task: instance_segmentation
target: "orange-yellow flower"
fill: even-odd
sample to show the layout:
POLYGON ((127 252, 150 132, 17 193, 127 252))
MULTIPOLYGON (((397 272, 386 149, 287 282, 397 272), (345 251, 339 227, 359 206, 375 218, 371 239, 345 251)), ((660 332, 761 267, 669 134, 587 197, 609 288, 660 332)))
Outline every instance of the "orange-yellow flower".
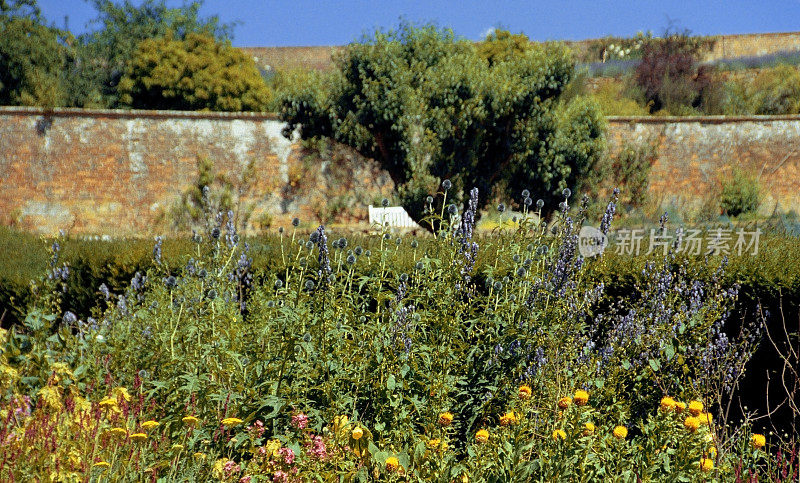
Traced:
POLYGON ((554 431, 552 435, 553 439, 557 440, 565 440, 567 436, 564 430, 559 429, 554 431))
POLYGON ((676 402, 676 411, 679 413, 683 412, 686 408, 686 403, 682 402, 676 402))
POLYGON ((690 401, 690 402, 688 407, 689 411, 692 415, 693 416, 697 416, 702 412, 704 407, 702 402, 695 400, 690 401))
POLYGON ((385 464, 388 471, 396 471, 400 466, 398 458, 393 456, 391 456, 386 459, 385 464))
POLYGON ((243 420, 233 417, 227 417, 229 418, 225 418, 221 421, 223 425, 228 426, 235 426, 240 424, 244 421, 243 420))
POLYGON ((709 425, 713 424, 713 417, 711 413, 703 412, 701 412, 698 416, 701 425, 709 425))
POLYGON ((626 427, 624 426, 619 425, 614 428, 613 433, 614 437, 618 439, 624 439, 627 437, 628 431, 626 427))
POLYGON ((751 438, 751 442, 753 447, 757 449, 761 449, 765 446, 766 442, 765 436, 760 434, 753 434, 751 438))
POLYGON ((484 429, 481 429, 475 434, 475 438, 477 442, 482 443, 486 443, 489 439, 490 435, 488 431, 484 429))
POLYGON ((518 392, 518 397, 521 399, 529 399, 531 396, 532 392, 531 387, 526 385, 523 385, 519 387, 518 392))
POLYGON ((583 390, 577 390, 574 395, 574 403, 578 406, 583 406, 587 404, 589 397, 588 391, 583 390))
POLYGON ((507 426, 518 423, 518 421, 516 413, 512 411, 509 411, 500 417, 500 424, 503 426, 507 426))
POLYGON ((694 416, 690 416, 685 419, 684 424, 684 425, 689 431, 693 432, 697 430, 699 428, 700 424, 700 419, 694 416))
POLYGON ((358 440, 363 436, 364 432, 362 428, 358 427, 357 427, 352 430, 351 435, 353 439, 357 441, 358 440))
POLYGON ((452 413, 448 412, 444 412, 439 415, 439 419, 438 421, 441 426, 449 426, 452 422, 454 417, 452 413))
POLYGON ((668 396, 666 396, 661 399, 660 406, 663 411, 670 411, 675 409, 677 404, 675 400, 668 396))
POLYGON ((562 397, 558 402, 558 407, 563 410, 564 409, 568 408, 572 403, 572 398, 570 397, 562 397))
POLYGON ((714 468, 714 462, 712 459, 708 458, 701 458, 699 462, 699 466, 702 471, 707 472, 712 471, 714 468))

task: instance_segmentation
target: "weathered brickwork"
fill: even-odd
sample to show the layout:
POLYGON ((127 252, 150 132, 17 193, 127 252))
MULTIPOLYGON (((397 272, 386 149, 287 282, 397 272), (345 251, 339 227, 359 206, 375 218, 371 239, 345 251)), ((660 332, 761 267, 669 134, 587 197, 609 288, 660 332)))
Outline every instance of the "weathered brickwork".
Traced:
MULTIPOLYGON (((156 224, 197 177, 196 158, 203 155, 214 161, 217 169, 235 179, 252 159, 257 171, 255 196, 248 200, 256 203, 255 216, 267 214, 276 225, 286 225, 294 215, 309 223, 332 220, 348 223, 366 220, 367 205, 392 194, 393 183, 374 161, 364 159, 345 149, 333 149, 321 160, 279 136, 282 125, 272 114, 236 114, 127 111, 42 110, 29 108, 0 108, 0 222, 46 233, 68 228, 72 233, 104 233, 114 235, 148 235, 164 228, 156 224)), ((687 209, 702 202, 710 191, 718 190, 735 165, 758 177, 766 197, 762 211, 800 209, 800 116, 734 118, 609 118, 608 140, 611 153, 627 142, 658 142, 659 157, 651 171, 650 194, 659 202, 687 209)))
POLYGON ((155 223, 164 216, 196 178, 198 156, 206 157, 215 163, 215 169, 235 180, 250 160, 254 160, 257 175, 256 198, 245 200, 256 202, 255 217, 265 213, 276 223, 286 224, 295 215, 310 223, 330 215, 319 208, 327 198, 357 192, 370 198, 338 200, 343 207, 361 202, 346 213, 352 218, 366 218, 366 204, 392 191, 391 180, 380 172, 375 162, 346 154, 323 165, 305 157, 304 151, 280 136, 282 125, 272 114, 237 114, 130 111, 88 111, 65 109, 50 111, 26 108, 0 108, 0 221, 38 231, 51 233, 63 228, 75 232, 146 235, 162 228, 155 223))
MULTIPOLYGON (((779 53, 800 51, 800 32, 783 32, 781 33, 742 34, 710 36, 715 42, 713 48, 703 56, 703 60, 708 61, 729 58, 760 56, 779 53)), ((332 68, 333 58, 337 52, 342 50, 342 46, 314 46, 312 47, 243 47, 242 50, 257 59, 257 64, 265 69, 289 70, 294 69, 307 69, 328 70, 332 68)), ((589 44, 596 41, 595 39, 573 41, 565 42, 578 52, 585 52, 589 44)))
POLYGON ((720 189, 735 167, 758 179, 764 198, 760 209, 765 214, 777 209, 783 211, 793 210, 800 211, 800 116, 713 117, 687 118, 609 118, 608 143, 612 153, 627 142, 657 142, 658 158, 650 172, 650 196, 664 205, 687 209, 696 208, 720 189))

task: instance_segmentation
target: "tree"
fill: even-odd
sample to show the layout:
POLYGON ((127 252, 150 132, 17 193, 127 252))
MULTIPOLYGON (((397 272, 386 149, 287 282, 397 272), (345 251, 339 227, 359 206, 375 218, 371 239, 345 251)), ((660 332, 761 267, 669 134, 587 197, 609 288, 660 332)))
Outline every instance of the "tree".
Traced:
POLYGON ((414 220, 423 218, 425 196, 436 193, 443 178, 451 180, 456 201, 464 200, 464 191, 476 186, 483 193, 482 200, 486 204, 494 192, 507 197, 527 188, 554 210, 564 188, 578 188, 579 181, 599 157, 604 146, 603 119, 596 106, 583 98, 561 103, 559 96, 574 74, 574 64, 568 49, 561 44, 531 45, 517 53, 518 42, 508 42, 508 37, 499 33, 487 39, 483 58, 471 42, 456 39, 451 30, 403 25, 396 31, 380 32, 362 42, 349 45, 336 60, 336 70, 328 76, 311 77, 305 84, 289 86, 281 99, 281 116, 287 123, 286 135, 299 126, 303 138, 328 137, 352 147, 361 153, 379 161, 395 181, 399 198, 414 220))
POLYGON ((65 104, 65 96, 62 86, 62 75, 70 52, 66 42, 69 37, 67 33, 44 25, 35 1, 31 0, 10 1, 0 0, 0 69, 0 104, 9 105, 40 105, 52 107, 65 104))
MULTIPOLYGON (((198 14, 203 1, 193 1, 178 8, 168 8, 164 0, 146 0, 137 6, 129 0, 120 3, 112 0, 91 0, 98 11, 98 18, 92 21, 102 27, 95 31, 79 37, 79 67, 73 76, 85 85, 92 85, 94 100, 108 107, 116 107, 119 103, 118 85, 139 44, 144 40, 165 37, 169 31, 174 39, 184 40, 189 33, 198 33, 211 36, 220 41, 231 39, 232 24, 221 24, 217 16, 203 18, 198 14)), ((77 105, 91 100, 77 100, 77 105)), ((75 89, 81 93, 86 87, 75 89)))
POLYGON ((194 33, 189 33, 184 40, 175 39, 169 32, 166 37, 147 39, 139 44, 119 85, 120 101, 124 105, 136 108, 157 109, 229 111, 260 111, 265 109, 270 100, 270 92, 251 58, 238 49, 232 47, 229 42, 218 41, 212 36, 194 33))

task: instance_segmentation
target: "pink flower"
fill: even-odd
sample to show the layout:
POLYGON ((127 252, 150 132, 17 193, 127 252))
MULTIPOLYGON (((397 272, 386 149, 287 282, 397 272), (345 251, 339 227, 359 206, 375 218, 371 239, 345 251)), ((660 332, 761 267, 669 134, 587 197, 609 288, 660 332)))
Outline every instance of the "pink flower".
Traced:
POLYGON ((259 420, 258 420, 252 425, 247 427, 247 430, 253 433, 258 437, 262 437, 266 429, 264 426, 263 422, 259 420))
POLYGON ((236 462, 232 460, 228 460, 225 464, 224 466, 224 470, 226 474, 236 473, 240 471, 240 467, 236 462))
POLYGON ((288 474, 281 470, 279 470, 274 473, 273 477, 273 481, 275 482, 284 483, 288 482, 288 474))
POLYGON ((322 460, 327 457, 326 447, 324 442, 321 436, 313 436, 309 451, 311 457, 322 460))
POLYGON ((239 483, 250 483, 251 481, 251 476, 248 475, 243 477, 239 480, 239 483))
POLYGON ((303 413, 298 413, 291 417, 291 424, 298 429, 303 429, 307 427, 308 423, 308 416, 303 413))
POLYGON ((279 456, 283 457, 286 464, 289 465, 293 464, 295 457, 293 450, 289 448, 283 447, 278 450, 278 452, 279 456))

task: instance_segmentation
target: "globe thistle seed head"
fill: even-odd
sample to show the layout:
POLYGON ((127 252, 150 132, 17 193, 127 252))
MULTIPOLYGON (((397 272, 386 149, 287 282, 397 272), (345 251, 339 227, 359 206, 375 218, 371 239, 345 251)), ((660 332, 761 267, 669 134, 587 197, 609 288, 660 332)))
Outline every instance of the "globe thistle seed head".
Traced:
POLYGON ((217 291, 213 289, 210 289, 207 293, 207 298, 211 300, 214 300, 217 296, 217 291))
POLYGON ((314 245, 314 243, 313 242, 309 240, 305 245, 306 249, 311 250, 313 249, 314 245))
POLYGON ((365 256, 369 258, 370 256, 371 258, 371 250, 366 250, 364 253, 365 256))
POLYGON ((566 202, 561 202, 560 201, 559 206, 560 211, 565 212, 567 211, 568 206, 566 202))
POLYGON ((524 205, 527 207, 531 206, 533 202, 532 198, 529 197, 524 199, 524 205))
POLYGON ((279 234, 283 234, 284 230, 284 228, 283 227, 279 227, 278 230, 279 234))
POLYGON ((292 226, 295 227, 299 226, 300 221, 299 218, 295 217, 294 217, 291 222, 292 226))
POLYGON ((426 197, 426 203, 430 205, 431 204, 432 204, 434 200, 432 196, 430 196, 430 195, 426 197))
POLYGON ((545 204, 544 200, 540 199, 539 198, 536 202, 536 205, 538 209, 542 209, 543 208, 545 204))
POLYGON ((218 227, 214 227, 211 231, 211 237, 216 240, 217 239, 219 239, 221 233, 219 228, 218 227))
POLYGON ((399 238, 399 237, 395 239, 395 243, 397 246, 401 245, 402 241, 402 238, 399 238))
POLYGON ((494 284, 494 289, 495 291, 499 291, 502 290, 503 285, 500 281, 496 281, 494 284))
POLYGON ((416 263, 415 268, 418 270, 422 270, 424 267, 424 265, 421 261, 416 263))
POLYGON ((497 207, 498 212, 502 213, 505 212, 506 208, 505 204, 504 203, 500 203, 497 207))
POLYGON ((562 195, 566 198, 568 198, 570 197, 572 193, 570 189, 568 188, 564 188, 562 191, 562 195))
POLYGON ((306 290, 313 290, 315 284, 314 283, 312 280, 306 280, 305 285, 306 290))
POLYGON ((319 239, 319 232, 317 231, 315 231, 310 234, 309 239, 310 242, 315 244, 318 243, 319 239))
POLYGON ((343 237, 338 240, 339 248, 342 249, 346 248, 348 243, 346 239, 343 237))
POLYGON ((519 263, 521 259, 521 258, 518 254, 514 254, 512 258, 515 263, 519 263))
POLYGON ((418 241, 415 239, 413 239, 410 244, 411 248, 417 248, 418 246, 418 241))
POLYGON ((407 282, 408 278, 408 276, 406 273, 402 273, 399 278, 400 282, 403 283, 407 282))
POLYGON ((458 213, 458 209, 455 204, 450 204, 448 207, 448 213, 452 215, 456 215, 458 213))
POLYGON ((175 277, 170 275, 171 276, 166 277, 164 281, 166 286, 169 288, 174 288, 177 284, 177 280, 175 277))
POLYGON ((278 289, 282 288, 284 283, 283 282, 281 279, 277 279, 274 284, 274 286, 277 290, 278 289))
POLYGON ((387 198, 383 198, 381 201, 381 205, 384 207, 388 207, 389 205, 389 200, 387 198))
POLYGON ((354 254, 353 256, 352 254, 347 257, 346 262, 351 265, 355 263, 356 262, 356 258, 354 254))
POLYGON ((530 197, 530 193, 529 190, 525 189, 521 192, 521 194, 523 199, 530 197))
POLYGON ((360 256, 363 252, 363 248, 360 246, 356 246, 354 250, 354 254, 357 256, 360 256))
POLYGON ((451 189, 452 185, 451 181, 449 179, 445 179, 442 183, 442 187, 444 190, 448 190, 451 189))
POLYGON ((526 275, 527 271, 524 267, 519 267, 516 272, 517 276, 522 277, 523 277, 526 275))

